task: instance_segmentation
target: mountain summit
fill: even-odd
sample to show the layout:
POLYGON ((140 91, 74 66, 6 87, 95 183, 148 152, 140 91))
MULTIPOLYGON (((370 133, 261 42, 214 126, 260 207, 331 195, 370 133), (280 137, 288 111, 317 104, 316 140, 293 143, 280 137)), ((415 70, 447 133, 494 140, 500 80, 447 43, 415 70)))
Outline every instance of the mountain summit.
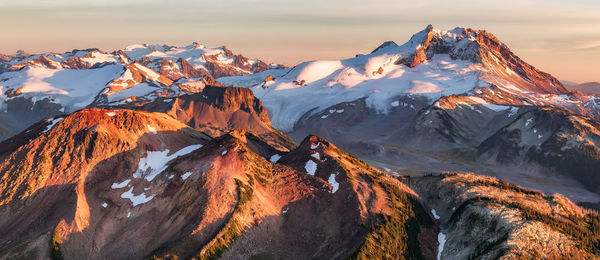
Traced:
MULTIPOLYGON (((591 162, 563 167, 568 164, 569 153, 586 154, 591 148, 591 161, 597 160, 600 147, 595 136, 583 133, 595 133, 600 115, 600 96, 567 90, 557 79, 522 60, 493 34, 487 31, 462 28, 440 30, 428 26, 401 45, 388 40, 370 53, 342 60, 321 60, 304 62, 285 70, 270 70, 255 74, 219 78, 223 84, 249 87, 268 110, 274 127, 282 130, 297 141, 309 134, 317 134, 333 141, 343 149, 389 168, 406 169, 428 172, 441 172, 449 170, 472 171, 498 175, 549 191, 555 190, 553 184, 538 184, 550 173, 577 180, 578 184, 554 179, 565 191, 580 190, 576 196, 583 201, 600 201, 597 189, 591 189, 589 183, 591 162), (592 123, 584 125, 585 130, 566 131, 577 140, 576 145, 563 149, 550 148, 555 144, 566 144, 562 138, 548 138, 557 128, 539 129, 530 126, 521 126, 524 113, 536 115, 547 107, 592 123), (519 131, 510 131, 520 158, 508 164, 489 156, 483 141, 494 139, 497 146, 501 144, 492 136, 504 136, 505 128, 513 129, 512 125, 519 125, 519 131), (540 155, 554 154, 556 163, 551 166, 542 159, 532 160, 534 153, 540 155)), ((563 116, 550 117, 563 122, 563 116)), ((560 122, 551 122, 555 126, 564 124, 560 122)))
POLYGON ((429 26, 402 45, 386 42, 370 53, 343 60, 305 62, 286 69, 236 55, 224 47, 210 49, 196 43, 188 46, 136 45, 110 53, 94 49, 36 55, 24 54, 0 59, 0 139, 0 184, 0 259, 436 259, 528 258, 539 259, 597 259, 600 251, 600 214, 575 204, 599 208, 600 129, 598 96, 566 90, 556 79, 521 60, 489 32, 458 28, 444 32, 429 26))

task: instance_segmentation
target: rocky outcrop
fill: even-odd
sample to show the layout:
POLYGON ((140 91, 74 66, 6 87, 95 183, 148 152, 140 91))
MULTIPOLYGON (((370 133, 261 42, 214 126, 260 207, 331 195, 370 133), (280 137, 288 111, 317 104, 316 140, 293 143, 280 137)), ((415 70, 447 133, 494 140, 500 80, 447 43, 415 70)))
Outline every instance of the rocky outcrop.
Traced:
POLYGON ((72 69, 88 69, 92 67, 92 65, 86 62, 79 57, 77 56, 73 57, 72 57, 62 62, 61 63, 62 67, 72 69))
POLYGON ((418 46, 414 54, 412 54, 407 57, 402 57, 400 60, 396 61, 396 64, 403 64, 411 68, 416 66, 422 63, 428 59, 426 54, 426 50, 428 49, 433 38, 434 37, 433 26, 429 25, 424 31, 414 36, 411 41, 415 40, 421 42, 420 46, 418 46), (415 39, 415 37, 421 37, 424 35, 423 39, 415 39))
POLYGON ((592 192, 600 192, 597 169, 600 165, 600 123, 596 120, 584 116, 574 115, 562 110, 551 108, 532 108, 527 112, 522 114, 509 124, 480 144, 478 151, 480 160, 491 160, 505 165, 510 164, 518 165, 524 163, 532 163, 545 166, 555 171, 578 181, 592 192))
POLYGON ((182 122, 198 130, 215 137, 220 136, 228 132, 235 130, 248 130, 257 134, 263 138, 271 145, 281 150, 286 151, 294 148, 295 144, 286 136, 278 130, 272 127, 267 111, 249 89, 245 88, 228 87, 206 86, 200 93, 180 96, 175 98, 163 99, 162 98, 138 108, 147 111, 165 112, 182 122))
MULTIPOLYGON (((436 54, 447 54, 453 59, 468 60, 474 63, 480 63, 495 76, 489 77, 484 76, 486 79, 497 78, 497 73, 501 74, 521 89, 546 94, 564 94, 571 93, 558 80, 551 75, 539 70, 522 60, 516 55, 503 43, 492 34, 484 30, 478 30, 458 28, 448 32, 436 31, 430 24, 426 29, 414 35, 409 42, 413 42, 416 46, 415 51, 401 57, 395 64, 403 64, 410 67, 414 67, 422 63, 436 54)), ((377 48, 374 52, 378 50, 392 46, 390 42, 377 48)))
POLYGON ((195 69, 191 66, 187 60, 180 58, 178 61, 180 65, 182 75, 187 78, 198 78, 202 77, 206 75, 206 73, 203 73, 195 69))
POLYGON ((443 259, 521 259, 525 258, 538 259, 555 259, 566 258, 597 259, 599 247, 600 215, 596 212, 579 207, 560 195, 550 196, 493 178, 472 174, 447 173, 442 175, 405 179, 408 184, 423 198, 430 208, 432 215, 441 226, 439 238, 443 245, 439 246, 438 255, 443 259))
POLYGON ((108 90, 102 93, 108 95, 131 87, 144 81, 151 82, 163 86, 167 86, 172 85, 173 81, 167 78, 148 68, 140 63, 134 62, 125 67, 121 77, 113 80, 107 84, 108 86, 108 90))
POLYGON ((57 69, 62 68, 62 67, 59 62, 57 62, 45 56, 38 56, 37 58, 29 60, 29 61, 21 63, 15 64, 9 67, 10 72, 11 71, 15 71, 23 69, 24 67, 33 65, 42 67, 50 69, 57 69))

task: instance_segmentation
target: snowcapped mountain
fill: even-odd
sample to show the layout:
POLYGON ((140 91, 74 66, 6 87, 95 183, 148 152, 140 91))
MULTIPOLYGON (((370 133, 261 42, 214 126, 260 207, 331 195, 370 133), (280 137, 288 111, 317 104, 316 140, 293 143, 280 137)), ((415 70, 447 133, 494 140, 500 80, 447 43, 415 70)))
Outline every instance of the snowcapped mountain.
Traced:
MULTIPOLYGON (((555 168, 541 162, 525 161, 533 166, 498 170, 494 165, 504 167, 500 161, 485 166, 476 156, 480 144, 514 121, 530 108, 551 107, 595 120, 600 119, 600 96, 567 90, 555 77, 537 69, 519 58, 504 44, 489 32, 460 28, 444 31, 429 26, 402 45, 387 41, 370 53, 343 60, 308 61, 288 69, 269 70, 256 74, 218 78, 223 84, 249 87, 268 110, 274 127, 282 130, 297 140, 310 133, 318 134, 336 142, 339 146, 372 162, 401 171, 424 171, 469 170, 504 176, 508 171, 542 181, 545 172, 556 172, 555 168)), ((590 195, 587 191, 577 195, 579 199, 600 202, 600 194, 590 195)), ((570 178, 577 174, 561 169, 558 174, 570 178)), ((550 191, 555 187, 533 184, 537 188, 550 191)), ((585 180, 579 178, 579 190, 585 180)))
POLYGON ((0 258, 25 258, 35 255, 43 259, 170 258, 254 258, 267 256, 278 259, 337 258, 381 259, 385 257, 434 259, 436 255, 453 258, 473 258, 503 255, 517 257, 529 252, 532 256, 556 258, 571 255, 594 257, 598 249, 600 215, 579 207, 560 195, 550 196, 492 178, 471 174, 448 173, 437 176, 397 179, 343 151, 327 140, 313 135, 308 136, 296 147, 288 151, 279 150, 247 130, 235 130, 214 139, 189 127, 168 114, 133 110, 86 108, 69 115, 40 122, 0 145, 0 258))
POLYGON ((224 46, 212 49, 198 43, 194 43, 188 46, 182 47, 151 45, 134 45, 126 47, 123 52, 128 55, 131 59, 140 61, 144 64, 164 75, 168 75, 173 80, 186 76, 190 68, 199 71, 201 75, 209 74, 216 78, 226 76, 243 75, 261 72, 268 69, 281 67, 281 65, 273 64, 267 64, 261 60, 253 59, 249 59, 241 55, 236 55, 224 46))
POLYGON ((353 255, 407 255, 432 258, 435 242, 420 242, 416 236, 434 237, 437 228, 416 196, 401 182, 343 152, 326 140, 315 136, 309 136, 296 148, 289 152, 275 149, 247 130, 233 131, 218 138, 211 138, 190 128, 167 114, 141 111, 88 108, 48 123, 42 122, 23 132, 34 139, 18 146, 0 146, 0 234, 0 258, 25 257, 29 252, 38 251, 41 258, 58 255, 65 258, 106 259, 172 257, 208 259, 216 256, 249 258, 266 254, 288 259, 349 257, 353 255), (389 241, 391 245, 371 250, 370 235, 389 241), (389 233, 378 227, 391 228, 406 225, 412 228, 389 233), (396 242, 411 246, 397 247, 396 242))
POLYGON ((567 91, 556 79, 523 62, 490 33, 468 29, 436 30, 429 26, 402 46, 387 41, 371 53, 344 60, 306 62, 289 69, 272 66, 231 53, 225 48, 209 49, 196 44, 184 47, 137 45, 108 54, 94 49, 57 54, 0 56, 0 111, 0 152, 0 259, 165 259, 396 259, 563 258, 596 258, 600 249, 600 214, 573 204, 569 199, 592 208, 599 206, 598 178, 600 134, 598 96, 567 91), (502 180, 543 191, 531 190, 502 180), (493 178, 466 172, 498 176, 493 178))
POLYGON ((115 104, 148 102, 158 97, 170 97, 200 92, 205 85, 219 85, 212 76, 243 75, 281 66, 275 64, 268 65, 262 61, 234 54, 225 47, 209 48, 195 43, 184 47, 153 45, 135 45, 110 53, 104 52, 97 49, 75 50, 64 53, 49 53, 30 55, 21 52, 14 56, 2 56, 0 63, 0 120, 5 123, 0 130, 1 141, 45 117, 72 112, 85 107, 115 104))
POLYGON ((312 115, 325 111, 333 105, 365 98, 369 108, 381 113, 386 113, 395 106, 394 99, 400 96, 426 97, 431 104, 442 97, 452 95, 472 96, 481 98, 468 98, 466 103, 486 104, 529 105, 553 105, 575 109, 581 108, 589 101, 589 97, 573 96, 560 82, 550 75, 540 71, 518 58, 507 47, 488 32, 459 28, 448 31, 435 30, 429 25, 426 29, 416 34, 406 43, 400 46, 392 42, 386 42, 369 54, 343 60, 305 62, 286 70, 271 70, 247 76, 219 78, 220 82, 229 85, 250 87, 269 109, 275 126, 286 131, 291 131, 302 116, 312 115), (273 80, 264 82, 267 75, 273 76, 273 80), (314 94, 323 98, 311 98, 314 94))

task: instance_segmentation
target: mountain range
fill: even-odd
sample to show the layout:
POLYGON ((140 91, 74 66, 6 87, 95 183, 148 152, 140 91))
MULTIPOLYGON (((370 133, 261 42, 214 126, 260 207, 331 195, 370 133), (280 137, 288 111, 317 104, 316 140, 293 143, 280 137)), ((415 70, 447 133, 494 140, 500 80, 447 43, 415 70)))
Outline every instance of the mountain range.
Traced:
POLYGON ((564 85, 568 88, 573 90, 578 91, 595 94, 600 94, 600 83, 598 82, 588 82, 579 84, 571 82, 563 82, 564 85))
POLYGON ((369 53, 342 60, 306 61, 290 68, 236 55, 225 47, 211 49, 196 43, 182 47, 143 44, 111 52, 90 49, 59 53, 0 55, 0 259, 308 259, 481 259, 562 258, 599 259, 600 248, 600 198, 600 103, 600 96, 564 86, 559 80, 523 61, 490 32, 461 28, 445 31, 428 26, 401 45, 387 41, 369 53))

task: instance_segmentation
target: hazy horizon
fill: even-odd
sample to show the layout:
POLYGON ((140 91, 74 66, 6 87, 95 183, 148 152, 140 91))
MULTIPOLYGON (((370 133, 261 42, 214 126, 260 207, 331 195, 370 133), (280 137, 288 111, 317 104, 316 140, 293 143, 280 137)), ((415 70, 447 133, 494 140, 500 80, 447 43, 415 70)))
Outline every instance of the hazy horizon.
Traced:
POLYGON ((105 1, 101 3, 69 0, 53 1, 38 0, 23 2, 8 0, 0 2, 0 21, 5 28, 0 53, 13 54, 18 50, 34 53, 55 51, 62 52, 74 49, 97 48, 106 51, 121 49, 132 44, 147 43, 183 46, 196 41, 212 48, 224 45, 236 53, 291 66, 303 61, 318 59, 342 59, 369 52, 385 41, 391 40, 401 44, 431 23, 437 29, 447 30, 457 27, 484 29, 494 34, 524 60, 562 80, 578 82, 600 81, 600 16, 600 1, 580 0, 570 2, 531 0, 521 1, 511 0, 500 3, 476 3, 470 0, 460 0, 450 3, 435 0, 407 1, 378 0, 369 2, 354 0, 345 1, 335 0, 324 3, 314 0, 303 1, 237 0, 215 2, 211 1, 171 1, 159 0, 105 1))

